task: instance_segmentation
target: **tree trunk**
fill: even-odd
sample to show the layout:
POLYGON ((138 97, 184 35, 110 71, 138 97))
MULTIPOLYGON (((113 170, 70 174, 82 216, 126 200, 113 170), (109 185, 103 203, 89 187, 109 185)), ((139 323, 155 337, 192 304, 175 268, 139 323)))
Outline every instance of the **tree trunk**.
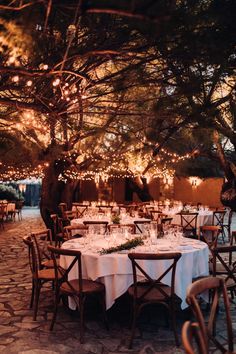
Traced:
POLYGON ((128 180, 129 184, 129 188, 133 191, 132 192, 136 193, 139 198, 142 202, 150 201, 154 199, 153 198, 150 193, 148 184, 146 178, 138 178, 132 179, 134 178, 129 178, 128 180))
POLYGON ((76 181, 64 183, 63 181, 59 181, 58 178, 60 174, 63 170, 63 166, 57 163, 57 165, 54 160, 45 171, 45 175, 42 181, 42 188, 40 205, 40 209, 41 215, 45 224, 47 228, 53 228, 52 219, 51 221, 50 215, 54 213, 59 214, 60 212, 58 205, 62 202, 66 203, 69 209, 70 209, 73 201, 75 188, 76 189, 79 182, 76 181))
POLYGON ((224 151, 221 145, 219 140, 219 136, 218 132, 214 132, 214 141, 217 148, 217 153, 219 161, 227 179, 223 184, 222 186, 220 198, 223 205, 228 207, 235 211, 236 211, 236 169, 234 165, 229 163, 226 158, 224 151))

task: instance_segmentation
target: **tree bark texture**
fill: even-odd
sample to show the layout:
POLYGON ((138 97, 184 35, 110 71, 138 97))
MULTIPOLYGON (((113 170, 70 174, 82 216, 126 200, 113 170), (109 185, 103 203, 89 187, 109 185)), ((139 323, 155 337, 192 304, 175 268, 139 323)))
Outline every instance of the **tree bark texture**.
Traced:
POLYGON ((217 154, 222 168, 225 174, 227 180, 223 183, 220 196, 221 202, 224 206, 228 207, 232 210, 236 211, 236 169, 234 165, 229 163, 226 158, 224 151, 221 144, 219 140, 219 136, 218 132, 214 132, 214 141, 217 148, 217 154))
POLYGON ((137 194, 137 195, 142 202, 150 201, 154 199, 153 198, 150 193, 149 188, 149 186, 146 179, 144 178, 129 178, 128 183, 129 181, 129 186, 132 191, 137 194))
POLYGON ((45 175, 42 181, 42 188, 40 205, 40 209, 41 215, 45 224, 47 228, 53 229, 53 225, 50 216, 52 213, 60 214, 60 211, 58 205, 62 202, 66 203, 68 208, 71 209, 72 203, 74 200, 74 195, 78 185, 78 181, 67 182, 67 183, 58 180, 59 174, 63 171, 62 166, 58 165, 57 166, 55 161, 52 161, 49 166, 45 172, 45 175))

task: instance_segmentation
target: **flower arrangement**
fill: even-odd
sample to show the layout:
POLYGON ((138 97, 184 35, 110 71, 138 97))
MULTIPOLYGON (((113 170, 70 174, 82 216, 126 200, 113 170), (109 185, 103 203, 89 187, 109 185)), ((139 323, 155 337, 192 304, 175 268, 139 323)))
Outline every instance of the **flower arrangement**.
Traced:
POLYGON ((117 252, 125 250, 128 250, 144 244, 143 239, 140 237, 136 237, 124 243, 114 247, 106 248, 108 249, 103 249, 100 251, 100 255, 111 254, 109 253, 117 252))

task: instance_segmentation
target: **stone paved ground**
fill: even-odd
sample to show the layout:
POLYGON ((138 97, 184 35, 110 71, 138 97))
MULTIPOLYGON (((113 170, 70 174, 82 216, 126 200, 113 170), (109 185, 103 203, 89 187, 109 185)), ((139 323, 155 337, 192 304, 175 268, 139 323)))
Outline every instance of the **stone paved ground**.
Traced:
MULTIPOLYGON (((164 321, 160 308, 155 308, 143 315, 140 324, 140 328, 146 328, 141 332, 137 332, 137 337, 134 342, 134 350, 127 350, 127 339, 129 335, 128 325, 130 316, 130 304, 125 296, 108 311, 110 330, 106 331, 92 303, 87 314, 85 344, 81 345, 79 341, 78 320, 78 314, 61 307, 58 314, 58 318, 53 332, 49 332, 49 325, 52 314, 52 299, 50 287, 43 288, 37 321, 32 321, 32 311, 29 307, 31 288, 31 277, 28 265, 27 252, 21 239, 29 233, 44 228, 37 209, 25 209, 23 213, 23 221, 10 222, 6 224, 4 231, 0 231, 0 353, 38 354, 61 353, 101 354, 134 353, 146 354, 161 353, 183 353, 183 348, 175 348, 173 334, 164 321)), ((178 325, 180 333, 182 324, 190 315, 189 311, 182 312, 178 311, 178 325)), ((236 306, 231 304, 234 330, 236 336, 236 306)), ((224 338, 225 334, 225 327, 223 321, 219 320, 220 335, 224 338)), ((219 317, 225 315, 221 312, 219 317)))

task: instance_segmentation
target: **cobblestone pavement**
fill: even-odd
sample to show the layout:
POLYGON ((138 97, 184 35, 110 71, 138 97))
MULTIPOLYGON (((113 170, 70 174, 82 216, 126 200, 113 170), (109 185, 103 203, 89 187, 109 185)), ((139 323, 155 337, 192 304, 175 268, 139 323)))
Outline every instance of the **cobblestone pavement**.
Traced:
MULTIPOLYGON (((166 323, 159 307, 145 313, 140 324, 140 328, 146 329, 141 332, 137 332, 137 336, 134 342, 133 350, 127 350, 127 341, 129 334, 130 305, 126 296, 121 299, 108 312, 110 331, 105 329, 92 303, 86 316, 85 344, 79 344, 78 314, 60 307, 56 324, 52 333, 49 328, 53 305, 51 288, 43 286, 42 290, 37 321, 32 321, 32 311, 29 306, 31 291, 31 276, 28 264, 27 251, 21 239, 29 233, 43 228, 43 224, 37 209, 24 209, 23 214, 23 221, 10 222, 6 224, 5 229, 0 231, 0 353, 38 354, 61 353, 101 354, 134 353, 146 354, 161 353, 183 353, 183 348, 175 348, 173 334, 166 323)), ((189 311, 178 311, 178 321, 179 333, 183 322, 190 317, 189 311)), ((232 304, 232 313, 234 330, 236 330, 236 315, 235 304, 232 304)), ((225 335, 225 327, 221 319, 220 326, 222 339, 225 335)))

